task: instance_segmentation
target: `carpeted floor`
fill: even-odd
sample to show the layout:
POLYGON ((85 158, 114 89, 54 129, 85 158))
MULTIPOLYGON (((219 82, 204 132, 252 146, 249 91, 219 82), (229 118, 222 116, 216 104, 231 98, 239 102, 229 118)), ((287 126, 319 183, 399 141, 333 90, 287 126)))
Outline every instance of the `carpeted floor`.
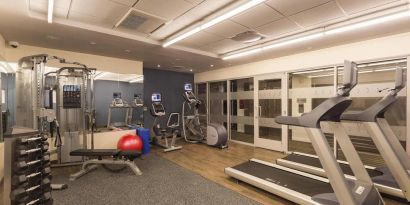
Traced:
POLYGON ((68 181, 68 173, 64 173, 64 170, 59 170, 53 178, 53 183, 67 183, 69 188, 65 190, 53 192, 54 204, 59 205, 61 204, 66 205, 70 204, 75 205, 90 204, 107 205, 129 205, 142 204, 146 205, 151 204, 159 205, 164 204, 213 204, 217 205, 226 204, 258 204, 258 203, 239 194, 204 178, 197 174, 179 166, 163 158, 153 155, 149 155, 143 160, 137 160, 137 164, 144 174, 140 176, 131 175, 132 173, 128 168, 120 173, 112 173, 100 168, 89 174, 84 176, 73 182, 68 181))

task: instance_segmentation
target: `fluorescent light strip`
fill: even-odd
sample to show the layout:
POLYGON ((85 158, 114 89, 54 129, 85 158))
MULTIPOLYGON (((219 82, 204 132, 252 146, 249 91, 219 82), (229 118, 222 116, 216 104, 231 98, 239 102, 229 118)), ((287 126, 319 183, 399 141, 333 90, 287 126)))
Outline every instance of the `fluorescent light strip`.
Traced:
POLYGON ((250 1, 234 9, 227 12, 222 15, 215 18, 197 27, 196 27, 189 31, 175 38, 165 42, 162 47, 167 47, 190 36, 195 34, 202 30, 206 29, 219 23, 236 15, 257 5, 265 1, 266 0, 250 0, 250 1))
POLYGON ((330 35, 345 32, 353 30, 359 29, 370 26, 376 25, 387 22, 399 19, 404 17, 408 17, 410 14, 409 10, 405 12, 402 12, 374 19, 361 22, 349 25, 334 29, 328 30, 330 31, 324 31, 325 35, 330 35))
POLYGON ((232 10, 227 12, 220 16, 206 23, 201 26, 201 30, 208 28, 221 22, 238 14, 255 6, 265 1, 266 0, 250 0, 249 2, 242 5, 232 10))
POLYGON ((54 2, 54 1, 55 0, 48 0, 48 19, 47 17, 48 23, 50 23, 51 25, 53 18, 54 2))
POLYGON ((109 75, 111 73, 109 72, 102 72, 98 74, 97 74, 94 79, 95 80, 99 80, 109 75))
POLYGON ((282 42, 278 43, 275 43, 246 51, 232 54, 226 56, 221 59, 227 60, 244 56, 256 53, 260 51, 283 46, 300 42, 319 38, 325 36, 354 30, 370 26, 376 25, 387 22, 399 19, 406 17, 410 17, 410 11, 409 10, 402 12, 365 21, 345 26, 314 34, 282 42), (258 51, 251 52, 256 49, 258 51))
POLYGON ((142 82, 144 78, 142 77, 144 76, 141 76, 133 80, 130 80, 129 83, 131 83, 142 82))
POLYGON ((298 72, 290 73, 294 75, 303 74, 315 73, 320 72, 332 71, 333 69, 334 68, 331 68, 327 69, 314 70, 302 71, 298 72))
POLYGON ((402 63, 406 62, 406 59, 402 59, 400 60, 386 61, 378 62, 363 64, 361 64, 357 66, 358 68, 367 67, 374 66, 385 65, 398 63, 402 63))
POLYGON ((254 49, 249 50, 247 51, 241 52, 226 56, 221 59, 226 60, 227 60, 240 57, 247 55, 253 54, 258 52, 266 50, 283 46, 300 42, 319 38, 323 36, 323 33, 317 33, 315 34, 314 34, 306 36, 299 38, 294 39, 273 44, 264 46, 254 49))
MULTIPOLYGON (((388 68, 386 69, 378 69, 374 70, 360 71, 357 73, 361 74, 368 73, 377 72, 392 71, 397 69, 395 68, 388 68)), ((323 74, 325 75, 320 75, 309 76, 307 77, 311 78, 326 77, 333 76, 333 74, 323 74)), ((344 75, 342 74, 337 74, 340 75, 344 75)))

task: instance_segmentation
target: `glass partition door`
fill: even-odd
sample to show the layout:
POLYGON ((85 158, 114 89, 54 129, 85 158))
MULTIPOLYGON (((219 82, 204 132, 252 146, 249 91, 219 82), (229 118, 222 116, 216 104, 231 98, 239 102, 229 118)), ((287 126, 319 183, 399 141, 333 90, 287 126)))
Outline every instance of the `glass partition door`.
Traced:
POLYGON ((281 88, 287 88, 287 80, 286 75, 281 74, 279 75, 272 75, 256 77, 254 79, 255 90, 254 94, 255 96, 254 100, 255 126, 255 146, 272 150, 281 151, 286 151, 287 147, 287 131, 287 126, 277 124, 275 121, 275 117, 287 114, 287 93, 281 88))
POLYGON ((233 140, 250 144, 254 144, 254 86, 254 82, 253 78, 245 78, 243 79, 230 80, 230 94, 229 92, 230 100, 230 132, 231 140, 233 140))

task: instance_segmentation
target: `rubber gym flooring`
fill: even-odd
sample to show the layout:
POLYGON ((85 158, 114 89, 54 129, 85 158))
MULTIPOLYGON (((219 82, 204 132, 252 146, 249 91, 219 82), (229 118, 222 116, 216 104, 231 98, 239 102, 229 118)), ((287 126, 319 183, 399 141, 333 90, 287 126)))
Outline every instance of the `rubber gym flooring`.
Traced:
POLYGON ((103 205, 154 204, 159 205, 164 204, 213 204, 217 205, 228 204, 239 204, 250 205, 258 203, 239 194, 202 177, 163 158, 152 154, 141 160, 137 160, 138 165, 144 174, 140 176, 133 175, 131 171, 127 169, 117 174, 108 172, 101 167, 97 170, 82 177, 73 182, 68 181, 66 174, 60 173, 54 176, 53 183, 67 183, 69 187, 67 190, 53 192, 53 197, 57 205, 65 205, 96 204, 103 205))

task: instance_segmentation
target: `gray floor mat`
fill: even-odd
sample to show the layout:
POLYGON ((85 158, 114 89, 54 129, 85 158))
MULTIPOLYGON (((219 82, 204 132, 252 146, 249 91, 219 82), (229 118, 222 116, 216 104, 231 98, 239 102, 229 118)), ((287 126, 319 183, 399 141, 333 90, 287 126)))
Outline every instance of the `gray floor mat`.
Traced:
POLYGON ((144 174, 140 176, 133 175, 131 171, 127 169, 119 173, 111 173, 101 167, 93 172, 86 175, 73 182, 69 182, 67 174, 62 174, 60 170, 53 178, 53 183, 67 183, 69 187, 67 190, 53 192, 54 204, 71 204, 75 205, 84 204, 112 205, 159 204, 177 204, 181 205, 190 204, 213 204, 217 205, 226 204, 259 204, 233 191, 223 187, 165 159, 154 155, 150 155, 143 160, 137 160, 137 164, 144 174))

